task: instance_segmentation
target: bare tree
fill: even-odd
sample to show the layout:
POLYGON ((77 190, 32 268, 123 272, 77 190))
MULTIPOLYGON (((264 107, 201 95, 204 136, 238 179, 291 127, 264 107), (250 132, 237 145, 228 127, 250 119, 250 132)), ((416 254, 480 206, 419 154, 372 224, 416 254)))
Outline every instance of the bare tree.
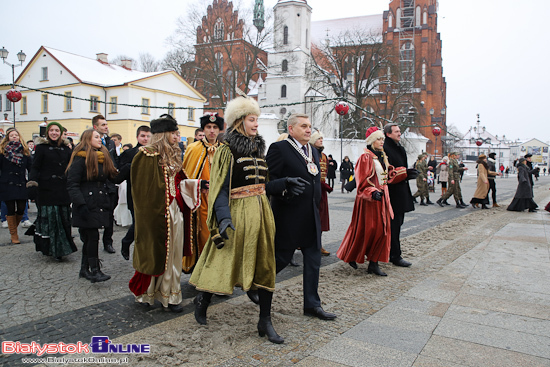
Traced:
POLYGON ((161 63, 155 60, 154 56, 147 52, 144 52, 139 54, 139 67, 141 71, 148 72, 155 72, 160 70, 161 63))
MULTIPOLYGON (((382 41, 382 36, 367 29, 352 29, 326 40, 320 44, 313 45, 310 59, 307 66, 308 78, 311 88, 327 96, 341 97, 348 100, 357 108, 352 108, 344 121, 342 134, 345 139, 361 138, 370 124, 369 120, 374 116, 366 113, 364 107, 368 98, 379 92, 381 84, 391 57, 390 50, 382 41)), ((324 109, 331 113, 332 109, 324 109)), ((325 121, 332 121, 329 117, 325 121)), ((335 102, 326 102, 332 105, 335 102)))

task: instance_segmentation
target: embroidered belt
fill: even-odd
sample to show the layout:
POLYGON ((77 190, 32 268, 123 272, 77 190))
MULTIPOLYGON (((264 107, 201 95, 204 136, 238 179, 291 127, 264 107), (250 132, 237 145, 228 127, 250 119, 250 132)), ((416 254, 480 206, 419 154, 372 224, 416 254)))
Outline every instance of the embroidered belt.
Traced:
POLYGON ((260 195, 265 194, 265 184, 255 184, 253 185, 249 185, 236 188, 231 190, 231 199, 237 199, 260 195))

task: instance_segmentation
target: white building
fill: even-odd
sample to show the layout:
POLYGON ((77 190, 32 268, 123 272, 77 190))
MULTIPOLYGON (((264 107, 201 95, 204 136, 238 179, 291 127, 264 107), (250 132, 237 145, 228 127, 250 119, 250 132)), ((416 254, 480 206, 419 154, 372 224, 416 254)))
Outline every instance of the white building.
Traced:
POLYGON ((504 136, 499 140, 498 135, 494 135, 488 131, 482 126, 476 126, 470 128, 464 137, 455 144, 455 149, 461 153, 461 159, 465 161, 475 162, 480 154, 484 154, 487 155, 492 152, 496 152, 496 160, 495 158, 497 169, 502 164, 505 166, 512 166, 513 160, 511 156, 511 151, 509 143, 504 136), (477 145, 477 141, 481 143, 481 145, 477 145))
POLYGON ((548 163, 550 160, 549 145, 535 138, 523 142, 511 145, 510 148, 511 150, 510 159, 512 163, 519 158, 523 157, 527 154, 532 154, 532 163, 544 168, 545 166, 548 170, 548 163))
POLYGON ((123 66, 108 64, 107 54, 97 54, 97 60, 42 46, 15 81, 21 86, 22 100, 16 104, 16 125, 26 139, 39 133, 39 124, 45 121, 57 121, 67 128, 71 136, 77 140, 84 129, 91 128, 91 119, 98 114, 104 115, 109 123, 110 132, 122 134, 124 142, 135 143, 135 129, 143 124, 148 125, 150 121, 165 113, 171 113, 179 123, 182 137, 192 137, 196 128, 201 126, 199 120, 203 113, 203 103, 207 100, 174 71, 164 71, 148 73, 132 70, 130 61, 123 61, 123 66), (176 109, 182 107, 193 109, 176 109), (157 106, 166 108, 152 108, 157 106), (105 101, 111 104, 100 103, 105 101))

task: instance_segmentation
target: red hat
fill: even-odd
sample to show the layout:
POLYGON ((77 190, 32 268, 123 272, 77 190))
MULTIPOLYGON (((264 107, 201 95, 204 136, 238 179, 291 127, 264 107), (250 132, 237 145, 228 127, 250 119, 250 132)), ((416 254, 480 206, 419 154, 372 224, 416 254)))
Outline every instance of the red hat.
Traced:
POLYGON ((372 143, 380 138, 384 138, 384 134, 383 133, 378 127, 372 126, 367 130, 366 135, 366 141, 367 145, 372 145, 372 143))

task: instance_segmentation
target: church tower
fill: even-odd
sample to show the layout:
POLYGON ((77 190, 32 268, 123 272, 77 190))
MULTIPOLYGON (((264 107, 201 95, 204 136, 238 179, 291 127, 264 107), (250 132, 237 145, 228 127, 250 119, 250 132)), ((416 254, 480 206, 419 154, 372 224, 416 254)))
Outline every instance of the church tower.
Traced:
MULTIPOLYGON (((268 64, 268 72, 266 81, 260 90, 258 97, 260 106, 275 104, 293 103, 305 101, 305 95, 309 87, 306 77, 306 69, 307 61, 311 53, 311 18, 312 8, 308 5, 306 0, 279 0, 274 9, 274 39, 273 52, 269 53, 268 64)), ((286 106, 265 108, 262 112, 272 113, 282 118, 291 113, 306 113, 305 105, 286 106)))

